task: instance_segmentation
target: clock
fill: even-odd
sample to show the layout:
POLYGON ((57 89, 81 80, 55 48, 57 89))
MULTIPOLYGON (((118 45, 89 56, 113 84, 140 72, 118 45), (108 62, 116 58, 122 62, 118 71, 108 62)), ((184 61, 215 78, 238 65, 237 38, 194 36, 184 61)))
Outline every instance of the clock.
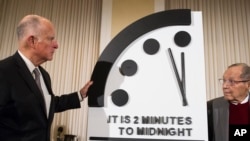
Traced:
POLYGON ((153 140, 165 140, 169 139, 182 140, 186 139, 191 140, 207 140, 206 117, 206 104, 205 81, 203 40, 201 16, 201 12, 192 12, 188 9, 177 9, 156 13, 145 17, 133 23, 120 32, 107 46, 98 59, 91 77, 94 83, 89 89, 88 94, 89 113, 88 130, 88 140, 144 140, 148 139, 153 140))

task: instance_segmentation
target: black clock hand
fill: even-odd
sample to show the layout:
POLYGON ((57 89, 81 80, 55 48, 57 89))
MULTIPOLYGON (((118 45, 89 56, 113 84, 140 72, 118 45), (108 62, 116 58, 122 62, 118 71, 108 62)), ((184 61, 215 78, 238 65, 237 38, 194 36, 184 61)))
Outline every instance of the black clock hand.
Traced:
MULTIPOLYGON (((168 52, 170 56, 171 61, 173 69, 174 69, 175 74, 179 87, 182 97, 183 101, 183 106, 187 106, 187 100, 185 94, 185 90, 183 89, 185 89, 184 85, 185 86, 185 78, 183 78, 184 81, 181 81, 179 75, 179 73, 178 73, 176 65, 174 59, 172 52, 170 48, 168 48, 168 52)), ((185 66, 184 61, 184 52, 182 55, 182 77, 185 77, 185 73, 184 64, 185 66)))
POLYGON ((184 106, 188 105, 186 97, 186 88, 185 73, 185 61, 184 52, 182 52, 181 55, 181 64, 182 68, 181 66, 182 70, 182 80, 183 94, 182 93, 183 100, 183 104, 184 106))

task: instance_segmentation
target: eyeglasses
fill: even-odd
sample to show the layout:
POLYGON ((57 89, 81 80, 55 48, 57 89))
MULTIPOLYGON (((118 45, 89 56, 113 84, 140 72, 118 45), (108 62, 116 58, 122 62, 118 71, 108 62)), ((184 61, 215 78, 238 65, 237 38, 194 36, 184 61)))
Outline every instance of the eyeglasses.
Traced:
POLYGON ((234 86, 235 84, 242 83, 250 81, 250 80, 239 80, 241 81, 231 80, 219 79, 219 81, 221 84, 225 84, 226 83, 230 86, 234 86))

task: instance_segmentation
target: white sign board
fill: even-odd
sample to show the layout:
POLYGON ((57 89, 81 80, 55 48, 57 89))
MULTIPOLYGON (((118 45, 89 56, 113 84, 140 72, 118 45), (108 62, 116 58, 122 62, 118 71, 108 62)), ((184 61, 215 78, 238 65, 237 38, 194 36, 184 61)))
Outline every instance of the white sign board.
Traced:
POLYGON ((195 12, 185 9, 180 9, 161 12, 143 18, 137 21, 126 28, 114 38, 102 53, 95 67, 92 77, 94 83, 89 90, 88 141, 104 140, 121 141, 129 140, 130 141, 168 141, 172 140, 179 141, 208 141, 207 128, 207 121, 204 54, 203 40, 202 19, 201 12, 195 12))

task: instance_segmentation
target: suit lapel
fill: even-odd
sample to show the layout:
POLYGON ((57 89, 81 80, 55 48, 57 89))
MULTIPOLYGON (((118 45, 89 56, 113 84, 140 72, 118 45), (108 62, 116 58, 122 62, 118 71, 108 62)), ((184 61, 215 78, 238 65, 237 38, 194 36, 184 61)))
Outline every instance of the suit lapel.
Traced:
POLYGON ((50 124, 52 124, 53 120, 55 110, 54 112, 54 104, 55 100, 53 99, 55 99, 51 86, 51 80, 49 74, 41 67, 39 67, 39 68, 41 72, 46 86, 48 91, 51 96, 51 99, 49 112, 48 119, 50 124))
POLYGON ((228 139, 229 123, 229 107, 228 100, 227 102, 224 98, 220 98, 219 101, 216 102, 214 106, 215 106, 214 111, 214 129, 216 134, 215 136, 216 140, 222 141, 226 141, 228 139))
POLYGON ((15 52, 14 57, 17 63, 19 74, 20 72, 20 75, 25 81, 28 86, 34 94, 37 99, 40 103, 42 108, 45 113, 46 111, 45 107, 46 108, 45 104, 44 99, 33 77, 25 63, 21 57, 17 52, 16 54, 15 52))
POLYGON ((221 104, 221 108, 219 113, 220 115, 219 114, 221 126, 221 131, 220 129, 222 136, 224 133, 224 137, 228 138, 226 137, 228 137, 229 127, 229 105, 228 101, 224 100, 223 104, 222 102, 221 104))
POLYGON ((39 66, 39 69, 41 73, 45 83, 47 89, 50 95, 54 94, 53 93, 51 86, 51 82, 50 78, 48 74, 43 68, 39 66))

